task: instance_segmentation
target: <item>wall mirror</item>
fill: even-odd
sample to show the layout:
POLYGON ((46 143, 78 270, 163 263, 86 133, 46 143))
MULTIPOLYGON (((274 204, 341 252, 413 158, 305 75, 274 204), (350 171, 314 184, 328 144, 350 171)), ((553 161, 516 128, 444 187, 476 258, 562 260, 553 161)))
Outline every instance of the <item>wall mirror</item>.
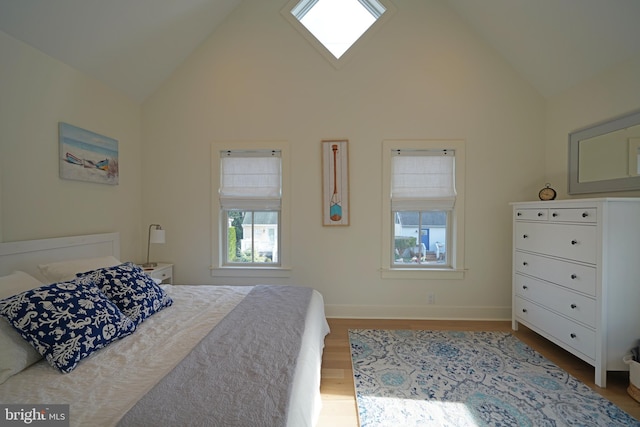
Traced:
POLYGON ((568 194, 574 194, 640 190, 640 110, 625 115, 578 130, 569 134, 569 177, 568 194))

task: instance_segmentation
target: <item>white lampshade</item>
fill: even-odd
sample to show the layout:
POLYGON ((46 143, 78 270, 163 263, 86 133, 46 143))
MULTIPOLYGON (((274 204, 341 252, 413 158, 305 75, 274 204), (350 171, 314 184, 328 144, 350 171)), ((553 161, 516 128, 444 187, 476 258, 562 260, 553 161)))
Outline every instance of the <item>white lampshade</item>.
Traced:
POLYGON ((163 229, 151 229, 150 231, 149 242, 152 243, 157 244, 161 244, 165 243, 165 230, 163 229))
POLYGON ((149 262, 150 244, 152 243, 157 244, 161 244, 165 243, 165 232, 159 224, 151 224, 149 227, 148 241, 147 254, 147 261, 143 265, 144 268, 154 267, 158 265, 156 262, 149 262))

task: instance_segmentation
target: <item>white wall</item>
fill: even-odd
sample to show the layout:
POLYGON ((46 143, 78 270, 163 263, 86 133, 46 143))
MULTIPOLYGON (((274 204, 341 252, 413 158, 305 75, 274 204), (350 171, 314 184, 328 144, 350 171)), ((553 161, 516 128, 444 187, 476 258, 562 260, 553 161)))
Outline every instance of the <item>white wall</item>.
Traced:
POLYGON ((329 64, 279 13, 286 1, 246 0, 143 106, 143 224, 161 223, 166 230, 167 244, 153 246, 153 258, 174 262, 177 283, 210 283, 211 226, 210 143, 219 140, 290 140, 292 145, 293 273, 288 283, 315 287, 324 294, 328 315, 377 317, 502 318, 510 317, 511 290, 511 221, 509 201, 533 199, 544 183, 544 100, 470 30, 442 1, 397 0, 397 14, 367 41, 339 71, 329 64), (465 139, 467 143, 466 257, 468 270, 464 280, 384 280, 380 278, 381 180, 381 142, 385 139, 426 139, 465 139), (321 177, 320 140, 341 137, 350 139, 351 226, 330 228, 321 226, 321 177), (426 305, 429 292, 436 293, 436 305, 426 305))
MULTIPOLYGON (((148 224, 161 223, 167 231, 167 244, 152 247, 152 258, 175 262, 176 280, 181 283, 210 283, 211 229, 210 143, 222 140, 290 140, 293 148, 293 277, 285 283, 316 287, 325 295, 328 315, 381 317, 468 318, 504 318, 510 315, 511 227, 509 201, 534 200, 545 182, 552 182, 561 199, 567 196, 567 136, 570 131, 640 107, 640 58, 636 58, 545 102, 493 51, 488 48, 442 1, 397 0, 397 14, 356 52, 340 71, 332 67, 279 14, 285 2, 246 0, 142 107, 77 71, 0 32, 0 240, 9 241, 118 230, 122 235, 122 259, 144 259, 148 224), (463 138, 467 141, 466 275, 464 280, 382 280, 379 273, 381 214, 381 143, 383 139, 463 138), (59 180, 57 122, 64 121, 120 140, 120 186, 113 186, 59 180), (320 140, 340 137, 350 139, 351 221, 350 227, 321 227, 320 140), (436 293, 436 305, 426 305, 427 293, 436 293)), ((610 193, 615 196, 639 196, 640 192, 610 193)))
POLYGON ((141 207, 141 154, 140 105, 98 82, 0 31, 0 240, 11 241, 115 231, 121 232, 121 255, 123 259, 141 259, 141 234, 140 229, 141 207), (117 139, 119 144, 120 185, 114 186, 64 180, 58 177, 58 121, 66 122, 117 139))
POLYGON ((558 193, 559 198, 594 197, 598 196, 633 197, 640 196, 640 191, 614 192, 610 193, 592 194, 584 196, 571 196, 567 195, 568 183, 568 134, 573 131, 639 109, 640 103, 640 55, 620 65, 549 100, 547 105, 545 161, 547 181, 552 183, 558 193))

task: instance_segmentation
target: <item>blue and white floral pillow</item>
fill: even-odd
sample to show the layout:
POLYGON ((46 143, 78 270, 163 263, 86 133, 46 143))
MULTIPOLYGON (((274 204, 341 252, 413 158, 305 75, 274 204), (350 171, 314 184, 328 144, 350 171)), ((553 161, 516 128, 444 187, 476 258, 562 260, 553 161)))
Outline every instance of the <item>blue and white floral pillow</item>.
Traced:
POLYGON ((112 267, 103 268, 77 275, 84 280, 96 283, 104 294, 127 316, 137 325, 155 313, 168 306, 172 305, 173 301, 162 288, 155 283, 152 278, 148 275, 138 266, 129 262, 112 267))
POLYGON ((20 334, 25 339, 52 365, 64 373, 72 371, 80 361, 99 349, 118 339, 131 334, 135 329, 135 324, 127 317, 93 284, 76 280, 68 282, 56 283, 32 289, 10 297, 0 300, 0 315, 6 318, 20 334))

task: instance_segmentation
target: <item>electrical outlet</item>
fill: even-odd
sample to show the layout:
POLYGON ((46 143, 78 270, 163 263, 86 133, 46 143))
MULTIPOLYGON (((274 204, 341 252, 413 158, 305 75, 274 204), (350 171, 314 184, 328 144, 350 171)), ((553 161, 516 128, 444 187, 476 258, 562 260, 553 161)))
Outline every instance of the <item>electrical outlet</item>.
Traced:
POLYGON ((435 293, 428 293, 427 298, 427 303, 430 304, 435 304, 435 293))

